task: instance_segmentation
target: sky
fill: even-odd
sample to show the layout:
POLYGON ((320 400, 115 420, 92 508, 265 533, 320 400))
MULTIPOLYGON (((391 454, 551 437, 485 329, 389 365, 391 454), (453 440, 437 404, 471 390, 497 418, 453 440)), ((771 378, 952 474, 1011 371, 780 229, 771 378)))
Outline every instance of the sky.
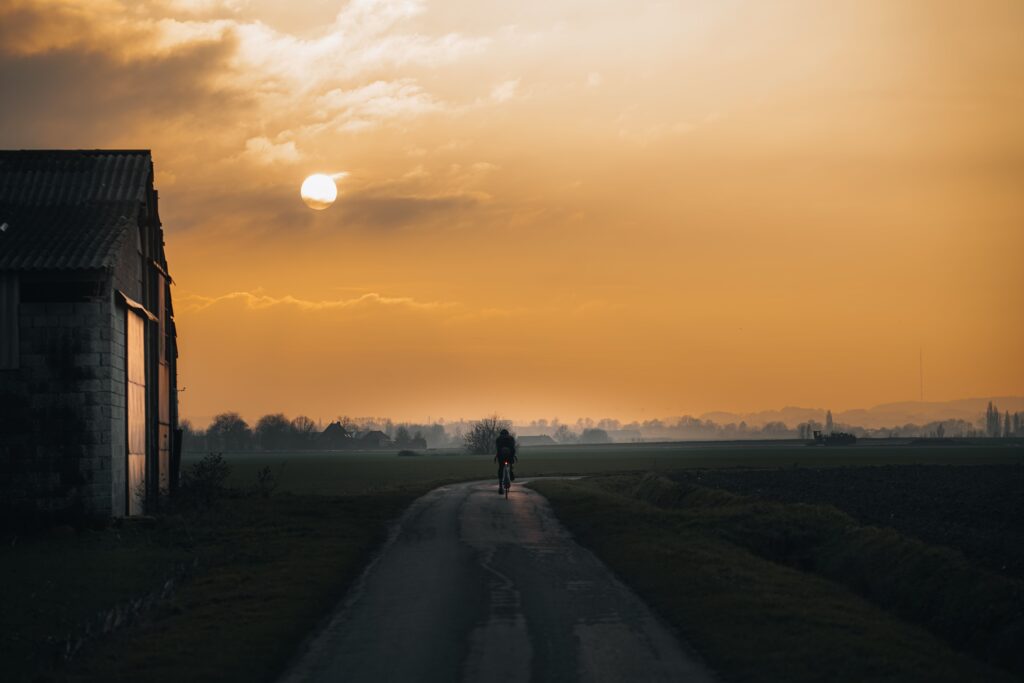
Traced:
POLYGON ((305 0, 0 0, 0 145, 4 148, 147 148, 153 151, 180 344, 181 415, 199 424, 228 409, 252 419, 270 411, 315 417, 382 415, 409 420, 470 418, 495 412, 512 418, 606 416, 625 420, 798 405, 843 409, 919 398, 921 356, 926 400, 1024 394, 1024 3, 1009 1, 890 0, 536 1, 305 0), (334 206, 313 212, 298 197, 303 178, 316 173, 343 174, 334 206))

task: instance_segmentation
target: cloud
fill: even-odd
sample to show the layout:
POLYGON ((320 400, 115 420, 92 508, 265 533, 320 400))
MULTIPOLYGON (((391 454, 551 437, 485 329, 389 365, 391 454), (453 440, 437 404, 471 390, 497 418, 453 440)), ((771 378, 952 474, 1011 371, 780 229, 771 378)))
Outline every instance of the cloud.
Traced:
POLYGON ((249 0, 162 0, 169 11, 197 14, 211 14, 224 11, 232 13, 237 13, 249 5, 249 0))
POLYGON ((377 194, 373 192, 365 192, 347 196, 337 206, 342 224, 349 226, 388 228, 428 225, 443 220, 450 223, 464 214, 477 208, 488 197, 478 193, 462 193, 432 196, 412 196, 377 194))
POLYGON ((176 118, 201 119, 208 128, 220 124, 235 111, 251 104, 242 93, 213 85, 213 76, 222 68, 232 48, 231 42, 193 44, 164 56, 153 56, 125 62, 113 55, 89 50, 60 49, 34 54, 5 55, 0 61, 0 80, 16 97, 8 98, 0 109, 0 142, 6 145, 91 146, 140 128, 167 124, 176 118))
POLYGON ((294 141, 288 141, 276 144, 266 137, 261 136, 248 139, 245 144, 245 151, 242 156, 246 159, 261 165, 268 165, 278 163, 294 163, 299 161, 302 157, 294 141))
POLYGON ((421 311, 428 311, 453 308, 460 304, 452 302, 421 302, 409 297, 388 297, 375 292, 367 293, 355 298, 330 300, 307 300, 288 295, 277 297, 267 295, 260 291, 252 292, 238 291, 216 296, 209 296, 192 293, 176 293, 176 308, 185 312, 199 312, 221 304, 241 304, 244 308, 255 311, 283 307, 289 307, 302 311, 338 311, 370 307, 385 307, 392 306, 421 311))
MULTIPOLYGON (((83 119, 105 119, 113 130, 120 130, 118 121, 138 119, 141 112, 158 118, 192 109, 211 93, 231 93, 247 102, 245 115, 237 115, 223 137, 234 137, 236 145, 247 144, 248 158, 257 165, 296 156, 279 135, 290 128, 312 136, 369 130, 388 120, 412 118, 445 109, 443 104, 411 77, 381 78, 382 71, 444 65, 485 48, 489 40, 450 33, 429 36, 402 26, 424 11, 424 3, 416 0, 353 0, 345 4, 331 23, 314 36, 299 37, 239 13, 246 3, 229 0, 160 0, 146 3, 123 0, 14 0, 0 9, 0 60, 6 86, 19 93, 16 116, 7 112, 5 129, 11 137, 25 138, 25 128, 41 128, 33 113, 58 127, 62 121, 73 131, 86 127, 86 138, 105 128, 103 123, 82 124, 83 119), (271 149, 268 141, 284 147, 271 149), (364 82, 371 72, 376 79, 364 82)), ((306 141, 294 140, 295 153, 306 141)))
POLYGON ((490 98, 493 102, 500 103, 504 103, 514 98, 519 87, 520 79, 508 80, 498 84, 491 89, 490 98))
POLYGON ((384 121, 402 118, 409 118, 444 109, 444 105, 409 78, 395 81, 380 80, 355 89, 334 89, 316 99, 316 108, 326 120, 309 128, 316 131, 331 128, 340 132, 357 132, 374 128, 384 121))
POLYGON ((124 10, 120 3, 109 0, 98 0, 92 4, 46 0, 14 0, 0 7, 0 54, 26 56, 71 49, 94 51, 106 48, 111 52, 123 50, 125 43, 135 44, 153 33, 151 27, 127 21, 118 15, 124 10), (103 24, 99 18, 106 13, 111 20, 103 24))
POLYGON ((597 88, 603 83, 604 79, 601 73, 597 72, 592 72, 587 75, 586 83, 587 87, 592 88, 597 88))

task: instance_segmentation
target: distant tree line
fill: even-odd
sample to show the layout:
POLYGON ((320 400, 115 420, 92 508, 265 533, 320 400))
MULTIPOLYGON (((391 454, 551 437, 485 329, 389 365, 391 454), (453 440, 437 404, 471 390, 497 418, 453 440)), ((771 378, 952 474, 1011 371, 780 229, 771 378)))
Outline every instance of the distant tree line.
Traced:
POLYGON ((193 452, 212 451, 275 451, 328 450, 370 448, 420 449, 455 446, 461 444, 461 435, 455 439, 449 436, 441 424, 420 425, 411 423, 396 424, 388 420, 367 419, 363 420, 341 417, 325 426, 301 415, 291 420, 281 413, 264 415, 252 426, 236 412, 225 412, 215 416, 206 429, 195 428, 187 419, 181 422, 184 450, 193 452))
POLYGON ((836 422, 830 410, 826 411, 821 422, 808 420, 791 427, 779 420, 752 427, 745 422, 722 424, 689 416, 666 420, 622 422, 609 418, 598 420, 583 417, 572 424, 543 419, 516 426, 496 415, 474 421, 399 423, 387 418, 341 416, 325 425, 303 415, 291 419, 280 413, 264 415, 251 426, 236 411, 217 414, 206 429, 195 428, 189 421, 182 421, 185 450, 193 452, 212 451, 249 451, 330 450, 368 448, 420 449, 433 448, 464 448, 472 452, 489 453, 500 428, 506 428, 524 438, 548 438, 556 444, 596 444, 633 441, 676 440, 812 439, 815 430, 827 434, 840 432, 853 434, 859 438, 926 437, 951 438, 980 437, 1024 437, 1024 414, 1003 412, 990 402, 982 420, 976 424, 960 419, 935 421, 924 424, 905 424, 882 428, 868 428, 836 422))
POLYGON ((1024 418, 1020 412, 1010 414, 1007 410, 1001 415, 997 406, 991 400, 988 404, 985 416, 985 436, 996 438, 1024 437, 1024 418))

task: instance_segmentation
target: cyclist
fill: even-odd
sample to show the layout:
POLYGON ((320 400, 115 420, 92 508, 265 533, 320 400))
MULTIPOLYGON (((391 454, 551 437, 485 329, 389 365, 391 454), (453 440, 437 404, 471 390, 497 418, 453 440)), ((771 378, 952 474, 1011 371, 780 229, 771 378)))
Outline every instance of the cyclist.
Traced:
POLYGON ((498 463, 498 468, 497 473, 499 485, 499 493, 502 493, 502 472, 504 464, 508 462, 510 466, 510 479, 514 481, 514 464, 517 460, 515 438, 511 435, 507 429, 502 429, 497 437, 495 445, 496 451, 494 461, 498 463))

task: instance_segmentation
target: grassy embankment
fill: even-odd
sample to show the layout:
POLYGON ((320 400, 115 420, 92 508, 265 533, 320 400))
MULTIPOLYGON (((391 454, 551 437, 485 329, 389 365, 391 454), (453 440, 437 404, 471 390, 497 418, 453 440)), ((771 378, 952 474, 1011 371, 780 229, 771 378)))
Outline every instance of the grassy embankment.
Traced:
POLYGON ((333 608, 384 537, 388 525, 408 503, 434 485, 422 484, 402 489, 345 497, 280 494, 269 498, 231 493, 208 509, 161 516, 151 521, 134 521, 102 530, 71 531, 6 544, 0 552, 0 586, 4 586, 0 614, 0 654, 3 680, 105 681, 273 681, 304 639, 333 608), (159 595, 168 578, 179 576, 175 591, 155 602, 155 607, 114 632, 79 642, 86 624, 98 633, 113 607, 129 608, 145 596, 159 595), (81 650, 68 662, 62 661, 68 645, 81 650))
MULTIPOLYGON (((832 506, 773 502, 699 485, 699 473, 687 472, 674 481, 659 475, 615 475, 576 482, 540 481, 532 485, 548 497, 559 517, 576 535, 679 630, 726 680, 835 681, 898 680, 1006 680, 1008 670, 1024 673, 1019 647, 1024 631, 1024 582, 989 570, 953 550, 923 543, 892 530, 868 526, 832 506)), ((743 479, 742 471, 710 475, 743 479)))

